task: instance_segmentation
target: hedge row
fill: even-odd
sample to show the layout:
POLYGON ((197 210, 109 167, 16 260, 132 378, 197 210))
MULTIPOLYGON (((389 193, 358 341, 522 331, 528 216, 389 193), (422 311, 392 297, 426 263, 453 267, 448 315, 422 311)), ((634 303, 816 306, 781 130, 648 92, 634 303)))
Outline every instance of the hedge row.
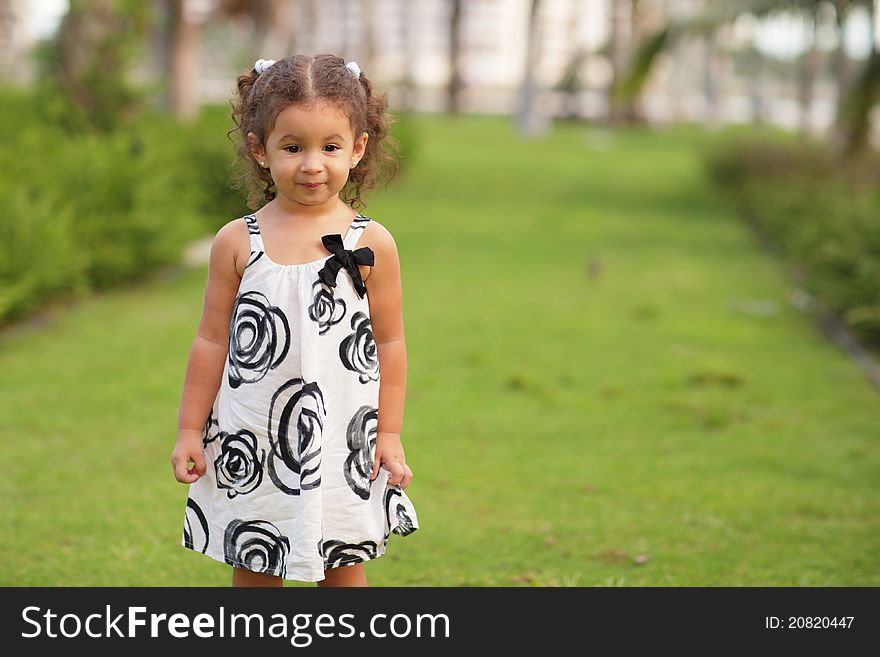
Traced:
POLYGON ((0 151, 0 166, 6 173, 0 179, 0 201, 5 211, 0 226, 0 239, 5 257, 0 260, 0 324, 7 324, 24 317, 51 299, 78 296, 138 279, 162 265, 177 262, 189 242, 212 228, 211 217, 233 217, 245 207, 238 194, 229 190, 225 182, 232 151, 221 128, 223 120, 216 110, 209 110, 193 126, 183 126, 159 114, 146 114, 134 130, 103 134, 70 135, 41 116, 32 96, 26 91, 8 89, 0 92, 0 120, 7 128, 4 146, 0 151))
MULTIPOLYGON (((6 211, 0 225, 0 243, 5 257, 0 260, 0 327, 26 317, 50 300, 75 298, 103 289, 136 281, 162 266, 178 262, 190 241, 215 232, 224 223, 248 211, 242 191, 233 191, 228 184, 235 151, 226 134, 232 124, 227 105, 204 107, 197 121, 184 125, 154 110, 144 114, 133 129, 71 136, 41 112, 33 94, 25 90, 0 88, 0 120, 6 128, 0 163, 5 175, 0 178, 0 202, 6 211)), ((404 122, 400 130, 409 141, 408 128, 404 122)))
POLYGON ((764 134, 757 138, 744 138, 738 133, 711 150, 707 157, 708 168, 714 180, 732 195, 742 216, 748 220, 769 247, 779 254, 788 265, 795 282, 814 296, 821 310, 837 315, 859 340, 874 347, 880 347, 880 155, 870 153, 856 160, 844 160, 831 154, 824 145, 764 134))

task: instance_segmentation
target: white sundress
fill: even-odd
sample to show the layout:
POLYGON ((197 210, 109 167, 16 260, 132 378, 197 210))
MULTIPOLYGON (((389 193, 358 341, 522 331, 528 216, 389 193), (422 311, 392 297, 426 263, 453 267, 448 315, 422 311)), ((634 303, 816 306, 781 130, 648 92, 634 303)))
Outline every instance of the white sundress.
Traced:
POLYGON ((203 439, 207 472, 189 487, 181 545, 233 566, 294 580, 317 581, 324 579, 325 569, 368 561, 384 554, 390 534, 409 535, 419 527, 412 501, 399 485, 388 486, 389 472, 382 466, 374 482, 369 480, 374 463, 380 379, 378 355, 371 328, 368 298, 357 264, 373 264, 374 254, 369 247, 354 249, 370 218, 357 214, 343 239, 339 234, 324 235, 321 240, 332 256, 304 264, 282 265, 268 259, 255 215, 244 216, 249 232, 251 254, 243 274, 231 314, 229 346, 223 378, 205 426, 203 439))

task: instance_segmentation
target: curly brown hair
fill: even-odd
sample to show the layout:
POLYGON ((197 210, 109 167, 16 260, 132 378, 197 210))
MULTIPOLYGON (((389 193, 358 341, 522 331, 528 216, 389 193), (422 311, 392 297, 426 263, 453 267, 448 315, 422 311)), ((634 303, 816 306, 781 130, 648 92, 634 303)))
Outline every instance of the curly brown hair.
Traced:
POLYGON ((399 144, 389 133, 389 128, 397 120, 388 110, 387 94, 373 95, 372 83, 362 72, 357 80, 340 56, 329 54, 293 55, 277 61, 261 74, 253 68, 238 77, 236 97, 230 101, 235 127, 226 134, 236 147, 237 156, 231 180, 233 187, 247 192, 247 206, 254 210, 276 197, 275 184, 268 170, 259 166, 253 158, 246 136, 252 131, 264 146, 280 112, 291 104, 312 102, 317 99, 331 100, 348 116, 355 135, 369 134, 365 152, 357 167, 350 171, 348 181, 340 194, 342 200, 354 209, 365 208, 361 193, 378 186, 382 181, 387 185, 398 171, 399 144), (232 140, 231 133, 237 133, 237 140, 232 140))

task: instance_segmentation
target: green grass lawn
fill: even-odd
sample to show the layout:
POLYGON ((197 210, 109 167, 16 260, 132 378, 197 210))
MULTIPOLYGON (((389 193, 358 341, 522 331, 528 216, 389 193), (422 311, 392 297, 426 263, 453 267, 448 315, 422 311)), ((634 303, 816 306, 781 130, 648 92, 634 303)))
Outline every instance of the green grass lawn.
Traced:
MULTIPOLYGON (((702 137, 690 130, 608 132, 590 126, 559 124, 548 138, 528 142, 513 135, 508 121, 493 117, 448 118, 419 117, 419 154, 397 181, 364 211, 393 231, 401 253, 409 371, 403 442, 415 477, 407 492, 418 510, 421 529, 409 537, 391 536, 387 555, 366 565, 370 585, 674 585, 880 585, 880 398, 854 363, 786 302, 790 289, 774 259, 758 250, 744 227, 704 177, 698 160, 702 137)), ((186 361, 202 307, 206 267, 87 300, 36 329, 7 336, 0 345, 3 463, 0 553, 3 585, 229 585, 231 568, 179 546, 187 488, 174 480, 169 464, 186 361)))

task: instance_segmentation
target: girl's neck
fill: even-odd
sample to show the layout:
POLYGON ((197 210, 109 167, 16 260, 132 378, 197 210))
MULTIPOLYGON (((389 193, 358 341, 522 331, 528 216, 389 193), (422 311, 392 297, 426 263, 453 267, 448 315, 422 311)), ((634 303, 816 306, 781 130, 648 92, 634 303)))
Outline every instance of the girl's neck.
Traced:
POLYGON ((336 220, 342 215, 354 217, 355 213, 351 208, 340 200, 337 196, 323 204, 311 206, 289 201, 279 196, 263 206, 262 213, 285 223, 290 222, 298 223, 303 222, 311 224, 319 224, 336 220))

